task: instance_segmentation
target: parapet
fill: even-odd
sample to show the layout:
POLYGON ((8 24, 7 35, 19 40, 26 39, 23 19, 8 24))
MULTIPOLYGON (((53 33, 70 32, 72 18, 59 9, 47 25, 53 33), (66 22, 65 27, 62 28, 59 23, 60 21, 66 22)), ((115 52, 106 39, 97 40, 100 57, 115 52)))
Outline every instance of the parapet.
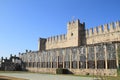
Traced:
POLYGON ((97 35, 98 33, 98 27, 95 27, 93 31, 94 31, 94 35, 97 35))
POLYGON ((88 29, 90 30, 87 29, 86 32, 86 37, 90 37, 96 35, 109 33, 113 32, 120 31, 120 21, 115 21, 117 22, 112 22, 108 24, 101 25, 93 28, 88 29))
POLYGON ((119 31, 120 29, 120 21, 116 21, 115 23, 116 29, 116 31, 119 31))
POLYGON ((60 35, 54 36, 47 38, 47 43, 49 43, 60 42, 67 39, 66 34, 64 34, 60 35))
POLYGON ((93 34, 93 28, 90 28, 89 32, 89 36, 92 36, 93 34))
POLYGON ((103 32, 103 25, 99 25, 101 26, 98 26, 98 34, 102 34, 103 32))
POLYGON ((110 32, 114 32, 115 26, 113 22, 111 22, 110 25, 110 32))
POLYGON ((89 30, 87 28, 85 32, 86 33, 86 37, 90 36, 89 35, 89 30))
POLYGON ((108 33, 109 31, 109 25, 108 24, 104 24, 104 29, 103 27, 104 33, 108 33))
POLYGON ((74 20, 70 22, 68 22, 68 26, 71 25, 73 25, 81 22, 80 21, 79 19, 75 20, 74 22, 74 20))
POLYGON ((79 19, 75 20, 72 21, 67 23, 67 27, 68 29, 73 27, 78 26, 80 25, 85 26, 85 23, 84 22, 82 23, 81 24, 79 19))

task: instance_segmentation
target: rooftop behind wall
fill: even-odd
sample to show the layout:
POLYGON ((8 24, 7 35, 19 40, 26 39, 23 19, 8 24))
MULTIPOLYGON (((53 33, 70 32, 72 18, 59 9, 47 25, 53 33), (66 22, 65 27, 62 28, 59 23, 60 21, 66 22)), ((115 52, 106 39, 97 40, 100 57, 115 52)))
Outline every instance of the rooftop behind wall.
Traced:
POLYGON ((102 25, 92 28, 86 30, 86 37, 89 37, 97 35, 102 34, 110 33, 120 31, 120 21, 118 21, 114 23, 115 22, 113 22, 109 24, 106 24, 102 25))

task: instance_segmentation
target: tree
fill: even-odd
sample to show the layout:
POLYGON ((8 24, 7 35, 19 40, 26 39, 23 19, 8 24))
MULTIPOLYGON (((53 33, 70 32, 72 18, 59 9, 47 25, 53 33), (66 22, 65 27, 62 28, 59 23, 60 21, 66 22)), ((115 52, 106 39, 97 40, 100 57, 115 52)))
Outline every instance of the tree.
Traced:
MULTIPOLYGON (((119 45, 117 50, 118 56, 117 54, 118 58, 118 64, 120 65, 120 45, 119 45)), ((118 67, 120 68, 120 66, 118 67)))

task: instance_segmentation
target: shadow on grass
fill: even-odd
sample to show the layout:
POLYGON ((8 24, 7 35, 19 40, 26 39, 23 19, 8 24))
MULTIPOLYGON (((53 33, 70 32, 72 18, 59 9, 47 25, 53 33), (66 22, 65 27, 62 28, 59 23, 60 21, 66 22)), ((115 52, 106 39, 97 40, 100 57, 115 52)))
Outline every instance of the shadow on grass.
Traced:
POLYGON ((11 80, 9 79, 8 79, 0 78, 0 80, 11 80))

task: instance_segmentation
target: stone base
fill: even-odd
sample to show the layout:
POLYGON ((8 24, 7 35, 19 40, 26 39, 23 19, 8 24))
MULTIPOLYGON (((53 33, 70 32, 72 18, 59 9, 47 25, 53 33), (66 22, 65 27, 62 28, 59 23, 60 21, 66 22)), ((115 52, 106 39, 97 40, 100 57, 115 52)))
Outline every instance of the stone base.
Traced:
POLYGON ((117 69, 69 69, 69 72, 70 70, 73 74, 78 75, 94 75, 107 76, 117 76, 117 69))
MULTIPOLYGON (((68 69, 69 71, 75 75, 94 75, 107 76, 117 76, 117 69, 68 69)), ((46 73, 56 74, 56 68, 29 68, 27 67, 26 69, 31 72, 35 72, 46 73)))

